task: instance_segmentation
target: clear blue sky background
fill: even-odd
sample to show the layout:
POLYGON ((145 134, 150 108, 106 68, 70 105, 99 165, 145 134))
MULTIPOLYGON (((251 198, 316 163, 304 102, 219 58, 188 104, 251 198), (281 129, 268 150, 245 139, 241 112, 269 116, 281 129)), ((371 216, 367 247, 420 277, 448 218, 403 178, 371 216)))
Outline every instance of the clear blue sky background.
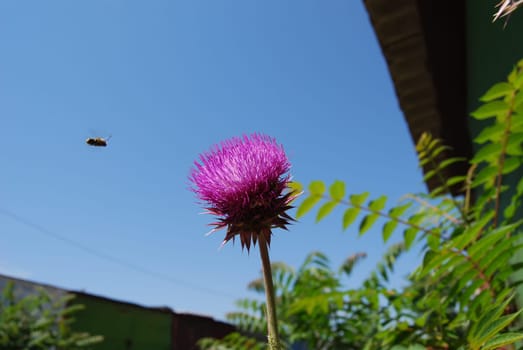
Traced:
MULTIPOLYGON (((306 183, 314 179, 346 181, 349 192, 370 191, 374 197, 385 193, 394 202, 404 194, 424 190, 413 147, 382 56, 362 1, 333 0, 329 1, 160 0, 148 1, 118 0, 64 1, 0 1, 0 110, 2 134, 0 148, 0 273, 152 306, 167 305, 174 309, 223 318, 226 312, 235 310, 234 300, 247 296, 246 284, 260 274, 258 251, 242 252, 239 244, 229 244, 218 251, 224 232, 204 237, 212 218, 202 214, 193 194, 187 190, 189 169, 199 154, 223 139, 251 132, 262 132, 276 137, 284 146, 292 162, 294 179, 306 183), (98 252, 161 275, 170 276, 171 281, 100 258, 50 235, 57 234, 98 252), (86 136, 113 136, 107 149, 95 149, 84 144, 86 136), (17 221, 7 213, 19 215, 17 221)), ((355 286, 368 275, 385 250, 379 227, 358 239, 356 230, 341 231, 341 209, 317 225, 312 214, 302 219, 287 232, 275 231, 271 249, 272 259, 297 266, 311 250, 323 250, 337 267, 348 255, 363 251, 370 255, 356 270, 351 283, 355 286)), ((413 253, 399 261, 397 284, 420 256, 413 253)), ((401 239, 398 233, 390 243, 401 239)))

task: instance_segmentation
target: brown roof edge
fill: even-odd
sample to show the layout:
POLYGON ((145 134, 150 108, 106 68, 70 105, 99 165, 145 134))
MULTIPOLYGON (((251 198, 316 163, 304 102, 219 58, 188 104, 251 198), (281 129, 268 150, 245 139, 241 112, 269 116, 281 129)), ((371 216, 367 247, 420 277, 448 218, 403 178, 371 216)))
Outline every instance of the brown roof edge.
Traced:
MULTIPOLYGON (((472 149, 467 123, 466 31, 465 33, 466 5, 464 1, 441 0, 437 1, 425 0, 363 0, 383 53, 385 57, 398 99, 414 143, 416 142, 424 131, 441 140, 453 149, 445 157, 463 157, 471 159, 472 149)), ((466 174, 468 167, 467 163, 457 163, 450 167, 445 176, 449 177, 466 174)), ((437 188, 440 184, 435 178, 427 183, 429 189, 437 188)), ((459 194, 459 186, 452 188, 453 195, 459 194)), ((425 173, 430 169, 424 168, 425 173)))
POLYGON ((87 299, 91 299, 112 304, 135 308, 145 310, 164 313, 184 317, 190 317, 198 319, 205 319, 227 325, 229 324, 223 321, 214 319, 212 316, 182 312, 178 313, 166 306, 145 306, 137 303, 114 299, 108 297, 90 293, 84 291, 67 289, 31 280, 23 279, 1 274, 0 275, 0 280, 13 281, 16 285, 31 286, 36 288, 39 287, 49 290, 58 291, 65 294, 70 294, 83 297, 87 299))
POLYGON ((68 293, 88 299, 90 299, 108 303, 118 305, 123 305, 127 307, 130 307, 145 310, 170 314, 176 313, 170 308, 166 306, 161 306, 157 307, 153 306, 145 306, 137 303, 126 301, 114 299, 107 297, 82 291, 74 290, 67 290, 68 293))

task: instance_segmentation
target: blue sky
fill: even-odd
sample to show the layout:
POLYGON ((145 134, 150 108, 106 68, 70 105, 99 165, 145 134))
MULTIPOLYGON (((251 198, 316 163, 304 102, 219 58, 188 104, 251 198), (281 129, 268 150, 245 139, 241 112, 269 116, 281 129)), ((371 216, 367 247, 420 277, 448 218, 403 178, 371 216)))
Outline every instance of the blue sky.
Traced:
MULTIPOLYGON (((380 50, 362 1, 315 1, 165 0, 143 1, 122 0, 62 1, 0 1, 0 111, 3 133, 0 144, 0 273, 152 306, 166 305, 174 309, 222 318, 226 312, 235 310, 234 300, 247 296, 246 283, 259 276, 260 266, 257 250, 242 252, 239 244, 219 248, 224 232, 204 237, 212 218, 203 214, 193 194, 187 190, 189 171, 198 154, 225 138, 255 132, 270 134, 283 144, 291 161, 293 178, 306 184, 313 179, 346 181, 350 193, 370 191, 373 196, 388 195, 393 202, 406 193, 425 191, 413 148, 380 50), (84 144, 86 137, 113 135, 108 148, 96 150, 84 144), (122 266, 51 236, 56 235, 130 266, 122 266)), ((378 227, 359 239, 355 230, 341 231, 341 209, 317 225, 310 214, 291 227, 289 232, 275 231, 271 248, 271 259, 297 266, 313 249, 326 253, 336 267, 352 253, 364 251, 370 255, 356 270, 351 283, 355 286, 371 271, 385 250, 378 227)), ((399 262, 398 282, 420 256, 412 253, 399 262)))

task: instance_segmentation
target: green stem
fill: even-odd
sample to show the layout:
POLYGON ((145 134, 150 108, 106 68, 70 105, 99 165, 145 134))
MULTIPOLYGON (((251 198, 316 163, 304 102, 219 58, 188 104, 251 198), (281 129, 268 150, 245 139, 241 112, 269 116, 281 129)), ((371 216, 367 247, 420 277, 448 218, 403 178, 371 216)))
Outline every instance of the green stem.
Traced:
POLYGON ((263 234, 259 234, 259 240, 260 254, 262 262, 262 268, 265 288, 267 312, 268 336, 269 350, 280 350, 281 348, 279 340, 278 331, 276 312, 275 300, 273 283, 272 279, 272 275, 267 243, 263 234))

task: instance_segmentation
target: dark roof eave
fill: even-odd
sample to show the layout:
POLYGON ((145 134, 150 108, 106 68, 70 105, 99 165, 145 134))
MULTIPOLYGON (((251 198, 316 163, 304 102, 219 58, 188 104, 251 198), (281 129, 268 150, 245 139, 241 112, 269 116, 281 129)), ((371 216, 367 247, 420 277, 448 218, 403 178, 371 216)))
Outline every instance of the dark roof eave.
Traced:
MULTIPOLYGON (((472 150, 467 123, 465 16, 466 2, 407 0, 364 0, 369 16, 388 66, 398 99, 414 143, 416 143, 423 132, 428 132, 452 148, 444 157, 463 157, 470 159, 472 150)), ((469 167, 464 163, 457 163, 448 169, 446 177, 465 175, 469 167)), ((441 184, 434 178, 426 184, 431 190, 441 184)), ((452 190, 452 194, 459 194, 460 188, 456 185, 452 190)))

